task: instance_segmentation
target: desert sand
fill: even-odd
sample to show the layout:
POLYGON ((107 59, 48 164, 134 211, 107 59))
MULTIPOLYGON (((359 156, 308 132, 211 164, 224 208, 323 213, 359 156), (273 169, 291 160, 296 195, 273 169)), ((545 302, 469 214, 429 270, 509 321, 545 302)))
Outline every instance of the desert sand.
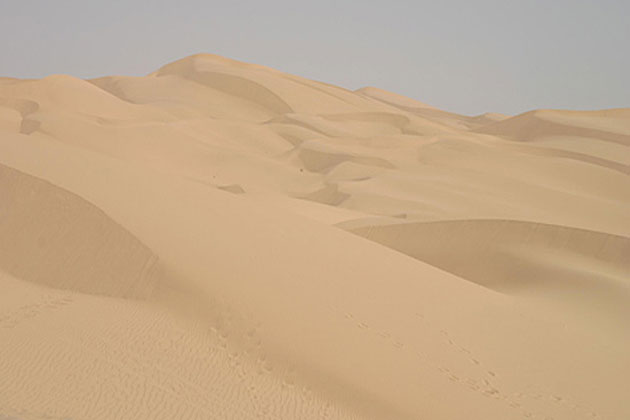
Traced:
POLYGON ((595 111, 538 110, 515 116, 492 113, 471 117, 451 113, 372 86, 353 91, 207 53, 173 62, 144 77, 115 76, 88 80, 57 74, 38 80, 0 78, 0 419, 373 419, 620 420, 630 418, 630 108, 595 111))

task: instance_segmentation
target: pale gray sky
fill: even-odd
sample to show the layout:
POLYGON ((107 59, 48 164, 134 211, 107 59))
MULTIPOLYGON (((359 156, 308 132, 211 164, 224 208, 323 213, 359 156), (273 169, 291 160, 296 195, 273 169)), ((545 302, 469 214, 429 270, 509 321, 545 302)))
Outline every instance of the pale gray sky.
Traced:
POLYGON ((65 73, 85 78, 107 75, 144 75, 171 61, 199 52, 209 52, 273 67, 291 73, 353 89, 370 85, 397 92, 448 110, 468 114, 496 111, 514 114, 537 108, 595 109, 630 106, 630 0, 514 0, 348 1, 336 0, 288 1, 188 0, 170 1, 108 0, 0 0, 0 76, 39 77, 54 73, 65 73))

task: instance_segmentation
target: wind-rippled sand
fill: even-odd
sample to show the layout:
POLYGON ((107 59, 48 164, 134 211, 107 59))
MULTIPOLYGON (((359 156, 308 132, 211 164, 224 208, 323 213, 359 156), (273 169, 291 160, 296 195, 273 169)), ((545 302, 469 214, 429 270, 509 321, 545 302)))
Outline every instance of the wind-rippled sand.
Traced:
POLYGON ((512 117, 491 113, 473 117, 458 115, 373 87, 353 91, 212 55, 197 55, 172 63, 145 77, 107 77, 88 81, 58 74, 39 80, 0 79, 0 419, 460 419, 619 420, 629 418, 630 334, 630 108, 587 112, 539 110, 512 117))

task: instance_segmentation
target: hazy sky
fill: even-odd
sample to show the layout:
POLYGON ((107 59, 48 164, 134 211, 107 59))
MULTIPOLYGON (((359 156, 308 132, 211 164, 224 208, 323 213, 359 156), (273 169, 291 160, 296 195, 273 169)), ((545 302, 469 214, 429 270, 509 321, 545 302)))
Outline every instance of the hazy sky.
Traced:
POLYGON ((39 77, 54 73, 65 73, 86 78, 107 75, 144 75, 171 61, 199 52, 209 52, 273 67, 291 73, 353 89, 370 85, 397 92, 448 110, 468 114, 496 111, 513 114, 536 108, 596 109, 614 107, 630 107, 630 0, 521 0, 341 1, 317 0, 307 1, 212 1, 190 0, 169 1, 105 0, 0 0, 0 76, 39 77))

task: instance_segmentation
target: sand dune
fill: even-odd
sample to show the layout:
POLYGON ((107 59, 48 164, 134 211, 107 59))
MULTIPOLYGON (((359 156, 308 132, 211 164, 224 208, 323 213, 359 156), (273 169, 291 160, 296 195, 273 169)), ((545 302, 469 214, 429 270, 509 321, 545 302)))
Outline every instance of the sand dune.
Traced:
POLYGON ((0 206, 2 217, 0 221, 0 270, 26 281, 84 293, 133 298, 149 296, 155 285, 158 273, 156 256, 145 246, 122 227, 106 216, 101 210, 82 199, 49 183, 0 164, 0 181, 3 197, 0 206))
POLYGON ((630 416, 626 402, 630 337, 625 322, 630 314, 630 243, 630 111, 538 111, 514 117, 493 114, 471 117, 442 111, 403 96, 373 88, 349 90, 213 55, 199 54, 167 65, 145 77, 108 77, 86 81, 68 76, 52 76, 39 80, 1 79, 0 89, 0 417, 24 419, 109 419, 114 418, 181 419, 622 419, 630 416))
POLYGON ((570 309, 578 318, 571 321, 583 328, 592 323, 592 335, 604 334, 601 340, 612 339, 610 329, 625 329, 630 310, 627 304, 630 297, 630 238, 562 226, 509 220, 458 220, 428 223, 404 223, 381 226, 368 226, 351 230, 355 233, 498 292, 547 303, 552 308, 570 309))
POLYGON ((533 111, 480 128, 476 131, 506 137, 521 141, 532 141, 548 137, 560 136, 581 137, 591 138, 630 146, 630 136, 628 132, 630 126, 627 122, 630 117, 630 109, 617 109, 593 112, 561 111, 544 110, 540 111, 533 111))
POLYGON ((413 99, 374 87, 365 87, 354 91, 359 94, 403 109, 436 109, 429 105, 413 99))

